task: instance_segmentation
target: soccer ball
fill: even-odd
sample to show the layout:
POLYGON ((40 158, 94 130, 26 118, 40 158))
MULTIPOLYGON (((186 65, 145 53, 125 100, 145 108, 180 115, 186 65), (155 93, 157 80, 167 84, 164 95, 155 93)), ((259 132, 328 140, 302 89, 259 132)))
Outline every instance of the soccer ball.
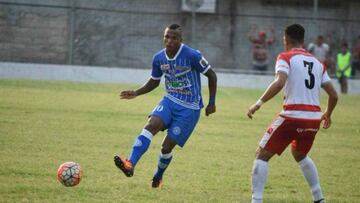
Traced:
POLYGON ((75 186, 79 184, 83 173, 81 168, 79 164, 74 162, 66 162, 62 164, 61 164, 57 172, 57 178, 64 186, 69 187, 75 186))

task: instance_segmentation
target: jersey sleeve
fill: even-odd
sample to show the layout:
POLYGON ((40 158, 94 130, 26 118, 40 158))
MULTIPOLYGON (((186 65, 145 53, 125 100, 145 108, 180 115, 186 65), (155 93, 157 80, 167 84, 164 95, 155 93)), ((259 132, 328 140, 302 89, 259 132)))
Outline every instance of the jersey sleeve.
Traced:
POLYGON ((331 81, 331 79, 328 74, 326 70, 322 75, 322 79, 321 84, 324 84, 331 81))
POLYGON ((289 68, 290 68, 288 56, 282 53, 278 55, 275 67, 275 73, 282 72, 283 72, 288 75, 289 73, 289 68))
POLYGON ((161 70, 159 61, 155 60, 155 56, 153 59, 152 65, 152 69, 151 78, 155 80, 161 80, 161 78, 163 74, 163 72, 161 70))
POLYGON ((196 52, 194 55, 192 63, 193 64, 193 68, 199 72, 203 74, 205 74, 211 67, 207 60, 202 56, 200 52, 196 52))

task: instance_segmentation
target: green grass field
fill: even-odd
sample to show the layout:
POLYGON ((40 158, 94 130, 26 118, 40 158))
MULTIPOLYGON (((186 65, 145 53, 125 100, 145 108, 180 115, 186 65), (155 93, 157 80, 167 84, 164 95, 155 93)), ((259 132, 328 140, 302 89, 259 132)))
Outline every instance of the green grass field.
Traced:
MULTIPOLYGON (((0 80, 0 202, 242 202, 250 202, 251 193, 250 184, 250 175, 256 147, 264 131, 281 107, 281 96, 277 96, 273 101, 266 103, 251 121, 245 115, 249 105, 256 101, 263 91, 232 88, 218 88, 217 113, 206 118, 203 111, 199 122, 192 136, 184 148, 175 148, 174 158, 165 175, 163 188, 159 190, 150 188, 150 181, 156 166, 161 142, 165 134, 160 132, 153 140, 152 144, 137 166, 134 177, 128 179, 114 167, 113 154, 129 155, 134 140, 146 122, 148 114, 162 97, 164 93, 163 88, 159 88, 153 92, 132 100, 119 100, 118 93, 122 89, 138 87, 131 85, 99 84, 18 80, 0 80), (59 165, 69 160, 79 162, 84 172, 82 182, 74 188, 66 188, 57 181, 56 172, 59 165)), ((360 96, 341 96, 333 117, 333 126, 328 130, 322 129, 318 134, 310 155, 317 164, 323 191, 328 202, 360 202, 360 146, 360 96)), ((269 175, 264 196, 265 202, 278 203, 287 202, 312 203, 310 191, 300 170, 287 149, 281 157, 275 157, 270 161, 269 175)), ((207 89, 204 89, 205 97, 207 102, 207 89)), ((327 100, 323 97, 323 107, 327 100)))

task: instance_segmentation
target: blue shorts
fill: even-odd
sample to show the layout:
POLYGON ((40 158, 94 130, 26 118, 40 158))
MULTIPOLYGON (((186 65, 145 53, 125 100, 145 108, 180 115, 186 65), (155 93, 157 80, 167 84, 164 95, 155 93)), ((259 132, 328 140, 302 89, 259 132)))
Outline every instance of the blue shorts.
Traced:
POLYGON ((150 115, 153 116, 158 116, 162 120, 164 124, 166 129, 168 129, 167 134, 169 137, 176 141, 177 144, 182 148, 190 136, 196 125, 199 119, 201 110, 195 110, 184 107, 176 103, 165 97, 164 97, 162 101, 155 107, 153 111, 150 115))

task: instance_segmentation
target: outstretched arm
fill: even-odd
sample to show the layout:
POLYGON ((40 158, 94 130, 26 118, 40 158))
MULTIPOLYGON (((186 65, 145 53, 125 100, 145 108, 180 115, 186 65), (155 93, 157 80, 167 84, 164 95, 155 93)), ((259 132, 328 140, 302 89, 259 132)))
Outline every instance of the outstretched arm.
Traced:
POLYGON ((324 120, 323 128, 327 129, 328 128, 331 126, 331 116, 334 109, 337 103, 338 97, 337 93, 333 86, 331 82, 330 82, 323 84, 323 88, 328 95, 328 102, 327 107, 322 117, 322 120, 324 120))
POLYGON ((160 80, 155 80, 151 78, 144 84, 144 85, 139 88, 135 90, 125 90, 120 93, 120 99, 132 99, 143 94, 145 94, 152 91, 153 90, 160 85, 160 80))
POLYGON ((205 113, 207 117, 209 115, 216 112, 215 97, 216 97, 217 85, 217 77, 215 72, 211 69, 209 69, 205 74, 205 75, 208 79, 209 95, 209 103, 206 108, 205 113))
POLYGON ((249 108, 247 115, 251 120, 253 115, 257 110, 259 110, 262 104, 266 102, 272 98, 281 91, 285 84, 287 79, 287 75, 286 74, 282 72, 278 72, 275 79, 268 87, 259 100, 249 108))

